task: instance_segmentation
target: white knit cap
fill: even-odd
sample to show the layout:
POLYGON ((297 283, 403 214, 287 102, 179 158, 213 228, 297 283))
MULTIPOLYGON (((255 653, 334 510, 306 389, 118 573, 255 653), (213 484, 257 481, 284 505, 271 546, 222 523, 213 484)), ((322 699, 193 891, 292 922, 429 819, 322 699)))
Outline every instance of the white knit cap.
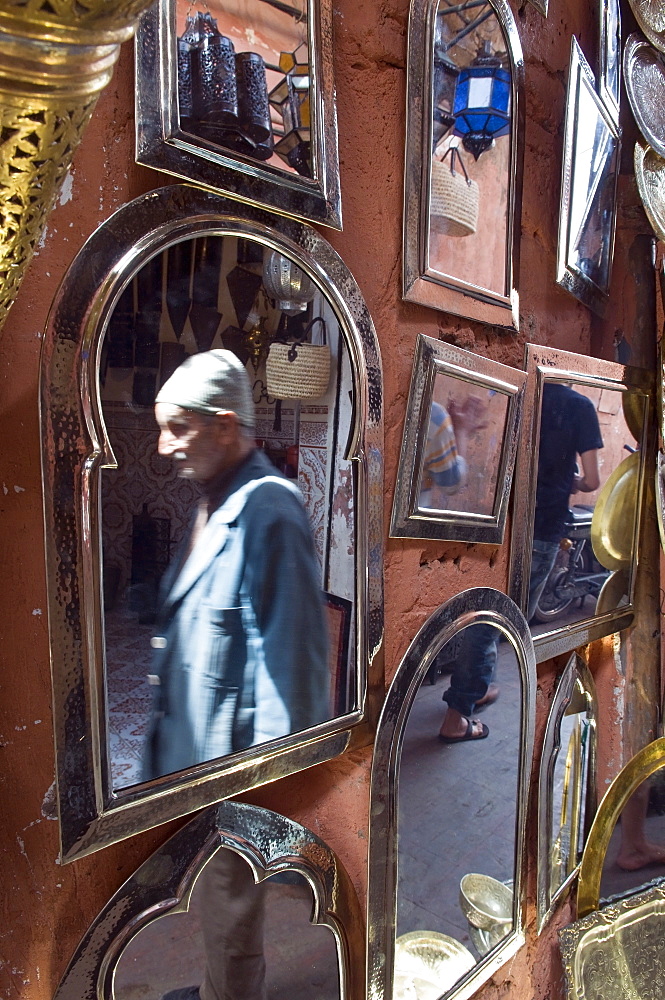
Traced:
POLYGON ((236 355, 229 351, 220 349, 191 355, 182 363, 164 384, 157 394, 155 402, 166 403, 205 414, 227 410, 235 413, 241 425, 252 429, 255 424, 255 413, 250 382, 245 368, 236 355))

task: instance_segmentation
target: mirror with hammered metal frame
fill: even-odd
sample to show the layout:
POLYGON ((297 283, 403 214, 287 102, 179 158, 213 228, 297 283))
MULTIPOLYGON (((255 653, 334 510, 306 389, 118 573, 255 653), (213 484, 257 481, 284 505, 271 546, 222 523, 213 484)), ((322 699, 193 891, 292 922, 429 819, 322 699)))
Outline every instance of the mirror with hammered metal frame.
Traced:
POLYGON ((332 247, 307 227, 250 209, 240 221, 227 200, 192 188, 177 186, 150 193, 125 207, 94 234, 71 266, 50 312, 42 365, 43 464, 53 687, 62 849, 65 861, 268 780, 324 760, 369 739, 368 675, 379 676, 382 633, 381 480, 381 390, 379 353, 373 326, 356 285, 332 247))
POLYGON ((608 106, 597 92, 595 78, 575 37, 572 38, 566 110, 556 277, 557 283, 595 312, 602 315, 608 301, 613 257, 616 216, 616 198, 621 146, 618 122, 618 105, 612 101, 608 106))
POLYGON ((420 334, 417 340, 390 530, 391 537, 422 537, 493 543, 502 543, 515 461, 526 378, 525 373, 420 334))
POLYGON ((515 603, 498 591, 478 587, 455 596, 431 615, 412 641, 390 686, 378 726, 373 762, 370 811, 368 926, 368 995, 376 1000, 412 996, 431 998, 471 996, 524 943, 525 865, 525 825, 533 741, 535 662, 528 627, 515 603), (426 683, 440 673, 448 675, 442 701, 438 684, 426 683))
POLYGON ((597 702, 593 678, 585 662, 578 653, 573 653, 557 683, 546 727, 540 768, 538 802, 538 924, 540 932, 577 873, 585 841, 596 807, 596 748, 597 702))
POLYGON ((526 352, 527 386, 524 426, 517 463, 514 525, 511 554, 510 593, 530 621, 538 662, 627 627, 633 620, 633 602, 643 489, 648 450, 647 418, 653 382, 652 372, 530 344, 526 352))
POLYGON ((515 19, 506 0, 467 0, 462 4, 444 0, 412 0, 409 21, 403 251, 403 298, 500 327, 519 328, 518 276, 524 137, 524 63, 515 19))
POLYGON ((141 20, 136 38, 136 161, 259 206, 342 229, 342 223, 332 51, 332 6, 329 0, 235 0, 222 4, 215 0, 194 4, 180 0, 157 0, 141 20))
POLYGON ((246 804, 227 802, 205 810, 162 845, 117 891, 90 926, 73 957, 56 992, 54 1000, 80 1000, 84 997, 117 1000, 149 995, 191 1000, 227 996, 345 1000, 360 995, 364 968, 363 920, 355 891, 344 868, 327 845, 306 828, 269 810, 246 804))

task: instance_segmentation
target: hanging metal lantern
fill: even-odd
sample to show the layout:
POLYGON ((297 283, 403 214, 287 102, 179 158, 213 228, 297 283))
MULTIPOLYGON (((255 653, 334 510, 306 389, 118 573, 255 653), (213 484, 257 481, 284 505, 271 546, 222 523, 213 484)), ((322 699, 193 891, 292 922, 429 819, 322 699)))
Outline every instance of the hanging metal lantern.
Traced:
POLYGON ((477 161, 481 154, 492 146, 495 139, 510 133, 510 106, 511 76, 509 71, 503 68, 501 61, 493 52, 490 42, 485 42, 474 61, 460 72, 457 82, 453 111, 456 120, 454 134, 461 137, 463 146, 477 161))
POLYGON ((279 66, 286 76, 269 94, 270 104, 279 112, 283 122, 284 134, 275 144, 274 151, 302 176, 312 176, 311 152, 311 125, 309 59, 307 47, 303 42, 293 53, 285 52, 280 53, 279 66))
POLYGON ((264 288, 269 296, 277 300, 278 308, 290 316, 304 311, 316 292, 316 287, 311 278, 307 275, 289 258, 276 251, 270 251, 264 256, 263 279, 264 288))

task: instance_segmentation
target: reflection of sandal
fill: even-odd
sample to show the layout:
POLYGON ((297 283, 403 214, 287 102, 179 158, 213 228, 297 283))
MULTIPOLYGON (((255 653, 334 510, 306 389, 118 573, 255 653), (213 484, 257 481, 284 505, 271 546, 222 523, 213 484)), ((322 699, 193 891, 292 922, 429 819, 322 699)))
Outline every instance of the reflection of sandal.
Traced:
POLYGON ((494 683, 490 683, 484 696, 475 703, 475 711, 483 709, 495 703, 500 695, 500 689, 498 685, 494 683))
POLYGON ((489 728, 483 723, 475 719, 467 719, 467 728, 464 735, 456 737, 449 737, 439 733, 438 737, 441 742, 451 744, 467 741, 480 740, 486 738, 489 734, 489 728), (480 733, 474 733, 474 724, 480 724, 481 728, 480 733))

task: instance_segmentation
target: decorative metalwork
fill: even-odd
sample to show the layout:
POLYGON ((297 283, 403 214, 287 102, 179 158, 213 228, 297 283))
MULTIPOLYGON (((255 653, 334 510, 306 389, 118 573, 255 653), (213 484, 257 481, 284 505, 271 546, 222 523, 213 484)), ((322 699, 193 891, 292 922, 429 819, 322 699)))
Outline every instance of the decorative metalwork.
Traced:
POLYGON ((665 966, 662 960, 663 917, 665 913, 665 886, 655 886, 648 891, 589 914, 559 932, 568 1000, 657 1000, 665 990, 665 966))
POLYGON ((123 208, 99 228, 72 264, 53 304, 44 341, 41 395, 43 422, 43 472, 59 804, 63 857, 66 861, 251 787, 295 771, 367 742, 380 688, 383 628, 382 547, 382 396, 380 359, 374 328, 358 287, 336 252, 311 228, 248 207, 240 220, 236 205, 214 194, 181 184, 148 193, 123 208), (150 259, 183 240, 201 236, 233 236, 291 256, 319 288, 321 303, 338 322, 350 358, 355 401, 345 454, 354 464, 355 578, 353 679, 349 679, 352 710, 313 729, 201 765, 184 773, 117 790, 111 786, 104 732, 104 651, 99 500, 100 468, 114 465, 100 410, 98 369, 105 329, 124 288, 150 259))
POLYGON ((34 3, 6 2, 0 12, 0 124, 2 139, 0 153, 0 322, 2 326, 36 247, 98 97, 111 78, 121 42, 132 36, 135 22, 149 0, 105 2, 94 0, 84 5, 72 0, 44 0, 34 3))
POLYGON ((665 98, 665 57, 635 32, 628 39, 624 52, 624 78, 631 109, 636 122, 645 139, 661 157, 665 157, 665 115, 663 111, 663 105, 665 98))
MULTIPOLYGON (((568 561, 569 549, 563 549, 548 578, 549 600, 533 640, 538 663, 571 650, 594 639, 627 628, 633 620, 633 591, 638 554, 638 542, 644 479, 649 448, 647 415, 653 390, 653 373, 571 353, 530 344, 526 348, 527 389, 525 398, 523 430, 518 454, 510 572, 510 594, 523 610, 527 610, 530 585, 536 503, 536 495, 532 483, 537 482, 541 428, 541 415, 545 387, 550 384, 565 384, 582 394, 593 395, 597 400, 603 391, 616 407, 616 414, 608 414, 608 420, 615 419, 622 435, 614 461, 617 466, 625 444, 639 451, 639 463, 635 506, 620 515, 614 499, 608 507, 614 528, 624 536, 632 554, 625 570, 628 576, 627 594, 622 586, 611 609, 605 600, 600 604, 599 586, 608 576, 610 568, 602 566, 578 572, 568 561), (636 411, 638 415, 637 427, 631 414, 630 424, 622 414, 636 411), (593 600, 594 594, 597 599, 593 609, 583 607, 587 598, 593 600), (636 398, 624 404, 626 393, 636 398), (639 436, 634 440, 631 422, 639 436)), ((578 528, 572 522, 563 529, 569 542, 579 538, 589 550, 593 519, 590 511, 580 511, 585 523, 578 528)), ((607 462, 603 476, 609 476, 613 466, 607 462)), ((580 494, 577 503, 585 503, 585 494, 580 494)))
POLYGON ((644 146, 638 142, 635 144, 634 157, 635 176, 641 200, 649 222, 658 238, 665 241, 665 159, 649 146, 644 146))
POLYGON ((298 823, 260 807, 233 802, 225 802, 206 810, 182 828, 147 859, 114 895, 93 922, 78 947, 57 989, 54 1000, 92 1000, 99 997, 112 998, 114 977, 123 953, 133 938, 155 919, 188 910, 192 888, 205 865, 217 850, 231 850, 246 859, 258 883, 280 873, 296 873, 304 877, 313 893, 312 923, 328 926, 334 936, 339 962, 340 1000, 348 1000, 361 994, 364 969, 363 919, 357 897, 346 871, 332 851, 324 842, 298 823))
POLYGON ((665 24, 662 14, 662 8, 659 0, 629 0, 630 6, 640 29, 648 39, 656 48, 665 53, 665 24))
MULTIPOLYGON (((524 65, 518 31, 512 11, 505 0, 470 1, 454 5, 445 0, 412 0, 409 21, 403 251, 403 298, 500 327, 517 329, 519 321, 518 285, 524 124, 524 65), (477 232, 470 226, 457 233, 438 232, 436 224, 437 144, 450 142, 450 132, 463 127, 456 117, 457 99, 454 89, 468 72, 469 48, 475 49, 490 40, 499 66, 489 70, 501 74, 506 89, 502 125, 507 133, 468 170, 473 182, 486 195, 477 217, 483 221, 477 232), (497 245, 490 252, 487 231, 497 234, 497 245), (441 75, 447 70, 447 84, 441 75)), ((457 196, 449 191, 447 200, 454 203, 468 193, 460 174, 457 196)))
POLYGON ((621 82, 621 16, 619 0, 600 0, 599 65, 598 93, 606 108, 611 112, 615 122, 618 127, 620 108, 621 82))
MULTIPOLYGON (((271 64, 266 50, 234 53, 230 29, 218 30, 215 21, 194 32, 194 23, 178 38, 175 20, 182 15, 175 0, 158 0, 142 19, 137 36, 136 161, 245 201, 293 217, 312 220, 341 230, 342 224, 332 52, 332 6, 329 0, 304 0, 302 9, 282 2, 271 4, 273 16, 298 29, 293 53, 280 51, 284 33, 269 38, 275 50, 271 64), (207 49, 201 34, 216 38, 211 56, 215 64, 208 73, 205 64, 207 49), (197 83, 202 79, 210 83, 205 101, 197 83), (224 113, 219 120, 214 108, 224 113), (288 94, 280 91, 282 82, 288 94)), ((257 29, 250 12, 247 28, 257 29)), ((236 16, 228 5, 224 14, 236 16)))
POLYGON ((574 36, 572 40, 567 99, 557 262, 557 282, 595 312, 602 315, 608 300, 613 256, 616 215, 616 190, 618 178, 620 153, 620 131, 614 117, 597 94, 595 78, 574 36))
POLYGON ((538 923, 540 932, 571 884, 579 869, 582 849, 596 810, 596 744, 597 704, 594 681, 589 669, 578 653, 573 653, 557 684, 547 722, 540 767, 538 803, 538 923), (564 727, 568 742, 565 746, 561 733, 564 727))
MULTIPOLYGON (((490 940, 490 951, 454 984, 447 980, 439 984, 446 997, 469 996, 515 953, 524 941, 525 871, 526 861, 524 835, 532 752, 536 681, 533 648, 527 624, 517 607, 503 594, 492 589, 478 588, 465 591, 440 606, 418 631, 403 658, 388 691, 378 724, 372 769, 370 817, 368 923, 368 997, 372 1000, 389 1000, 397 996, 396 933, 397 904, 398 814, 404 733, 418 692, 432 663, 446 644, 464 629, 491 625, 506 639, 515 655, 520 682, 521 702, 515 709, 521 721, 517 728, 520 738, 516 773, 517 799, 515 803, 514 906, 510 922, 496 940, 490 940)), ((479 832, 487 844, 487 828, 479 832)), ((436 786, 428 789, 429 797, 436 794, 436 786)), ((436 851, 445 851, 440 841, 436 851)), ((456 834, 465 836, 465 831, 457 829, 456 834)))
POLYGON ((500 543, 503 537, 514 467, 527 374, 419 334, 416 346, 390 530, 391 537, 417 537, 500 543), (451 480, 451 485, 439 484, 441 464, 439 427, 443 420, 453 435, 448 441, 456 451, 460 474, 451 479, 452 459, 447 461, 443 475, 451 480))

